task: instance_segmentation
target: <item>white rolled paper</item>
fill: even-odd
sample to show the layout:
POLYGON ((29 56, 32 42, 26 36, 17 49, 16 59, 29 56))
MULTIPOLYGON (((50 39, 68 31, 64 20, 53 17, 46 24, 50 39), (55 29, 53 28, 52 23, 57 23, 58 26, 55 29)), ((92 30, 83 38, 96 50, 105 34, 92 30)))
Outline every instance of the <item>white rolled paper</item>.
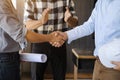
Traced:
POLYGON ((20 57, 21 61, 31 62, 35 62, 44 63, 47 61, 47 56, 44 54, 32 53, 20 53, 20 57))

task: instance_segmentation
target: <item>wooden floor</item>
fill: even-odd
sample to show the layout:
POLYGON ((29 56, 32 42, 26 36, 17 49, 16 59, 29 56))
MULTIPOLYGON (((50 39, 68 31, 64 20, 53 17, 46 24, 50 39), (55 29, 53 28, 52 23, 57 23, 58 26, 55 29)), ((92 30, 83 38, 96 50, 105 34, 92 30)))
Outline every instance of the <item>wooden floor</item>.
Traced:
MULTIPOLYGON (((80 74, 79 72, 78 76, 78 80, 92 80, 91 77, 92 79, 92 75, 90 74, 80 74), (84 77, 89 77, 87 79, 84 77)), ((30 76, 31 75, 27 73, 23 73, 21 76, 22 79, 20 80, 31 80, 30 76)), ((71 73, 67 74, 66 75, 66 80, 73 80, 73 74, 71 73)), ((46 74, 45 77, 46 75, 45 79, 46 78, 45 80, 53 80, 51 74, 46 74)))

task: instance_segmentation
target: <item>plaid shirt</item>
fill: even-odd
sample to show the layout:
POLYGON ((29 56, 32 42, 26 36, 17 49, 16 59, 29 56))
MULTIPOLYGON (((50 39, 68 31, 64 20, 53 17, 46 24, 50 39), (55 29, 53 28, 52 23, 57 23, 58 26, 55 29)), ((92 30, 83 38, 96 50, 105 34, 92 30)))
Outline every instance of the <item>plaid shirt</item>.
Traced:
POLYGON ((69 6, 70 12, 72 13, 73 17, 77 18, 77 16, 75 16, 74 6, 74 2, 72 0, 68 1, 70 0, 57 0, 53 2, 50 0, 26 0, 25 5, 24 17, 24 21, 29 20, 31 19, 36 20, 40 19, 42 15, 42 13, 44 9, 49 7, 51 10, 49 14, 49 21, 48 19, 47 23, 44 24, 37 29, 38 31, 43 33, 43 31, 51 31, 60 30, 62 31, 63 29, 67 29, 68 27, 65 22, 64 19, 64 14, 66 10, 65 7, 68 6, 69 6))

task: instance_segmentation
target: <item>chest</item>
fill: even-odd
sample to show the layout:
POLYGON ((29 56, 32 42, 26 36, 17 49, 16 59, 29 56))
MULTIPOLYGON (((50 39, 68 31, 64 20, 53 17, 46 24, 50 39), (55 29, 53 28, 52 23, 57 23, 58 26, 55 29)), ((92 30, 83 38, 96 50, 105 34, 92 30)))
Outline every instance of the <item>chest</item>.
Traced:
POLYGON ((97 12, 98 10, 97 15, 97 17, 100 21, 102 18, 102 23, 103 21, 107 23, 109 22, 109 23, 113 22, 117 22, 115 21, 120 22, 120 0, 105 0, 104 2, 100 2, 100 6, 99 4, 98 8, 97 12))
POLYGON ((67 0, 58 0, 53 2, 50 0, 43 1, 41 0, 37 0, 35 6, 33 6, 37 9, 38 13, 42 13, 45 8, 50 8, 51 10, 51 12, 58 13, 64 12, 65 10, 66 5, 67 7, 67 0))

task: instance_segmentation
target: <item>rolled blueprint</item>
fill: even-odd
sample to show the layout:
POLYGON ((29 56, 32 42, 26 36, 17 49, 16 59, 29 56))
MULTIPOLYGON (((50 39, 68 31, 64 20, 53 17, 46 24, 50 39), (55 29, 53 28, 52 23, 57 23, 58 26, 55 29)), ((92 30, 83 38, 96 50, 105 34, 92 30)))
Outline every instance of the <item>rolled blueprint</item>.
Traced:
POLYGON ((31 62, 35 62, 44 63, 47 61, 47 56, 44 54, 32 53, 20 53, 20 57, 21 61, 31 62))

